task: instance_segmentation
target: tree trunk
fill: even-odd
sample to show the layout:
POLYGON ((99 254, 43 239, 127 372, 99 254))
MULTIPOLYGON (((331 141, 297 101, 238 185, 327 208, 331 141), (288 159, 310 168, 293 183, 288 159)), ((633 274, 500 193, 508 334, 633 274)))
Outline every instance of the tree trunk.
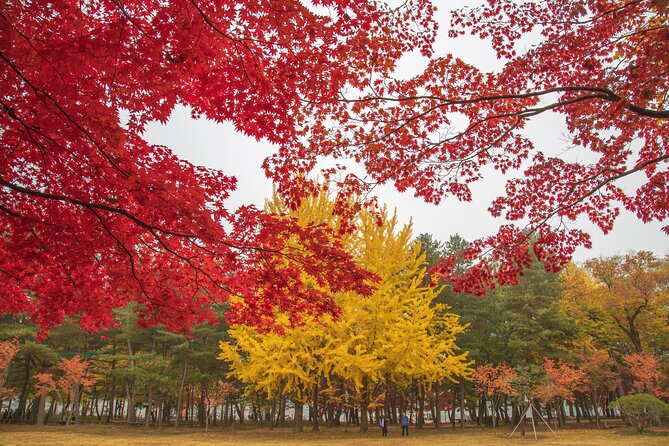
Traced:
POLYGON ((46 418, 46 403, 47 395, 41 394, 37 403, 37 407, 36 424, 39 425, 44 425, 46 418))
POLYGON ((455 429, 455 425, 456 423, 455 419, 456 407, 456 393, 454 389, 452 393, 453 394, 451 412, 451 426, 453 430, 455 429))
POLYGON ((274 426, 274 421, 276 409, 276 399, 271 402, 271 404, 268 408, 265 419, 266 419, 267 423, 267 427, 269 430, 273 430, 274 426))
POLYGON ((208 413, 205 400, 206 398, 206 389, 201 385, 201 393, 200 398, 198 402, 198 420, 201 427, 206 427, 207 422, 208 418, 208 413))
POLYGON ((26 354, 24 360, 24 378, 20 395, 19 399, 19 403, 18 407, 14 413, 13 420, 16 424, 17 423, 23 420, 26 406, 27 402, 28 390, 28 386, 31 375, 31 366, 30 355, 26 354))
POLYGON ((189 427, 193 427, 194 418, 195 402, 195 387, 194 385, 190 385, 190 390, 188 402, 188 415, 189 427))
MULTIPOLYGON (((108 415, 107 422, 109 423, 114 417, 114 409, 116 386, 116 378, 115 373, 116 363, 116 359, 113 359, 111 365, 111 373, 112 377, 111 386, 110 396, 108 404, 108 415)), ((112 343, 112 351, 115 356, 116 353, 116 340, 114 336, 112 343)))
POLYGON ((279 424, 280 423, 285 423, 286 419, 286 398, 285 396, 280 398, 279 406, 279 410, 277 418, 277 428, 279 424))
POLYGON ((136 417, 134 407, 134 401, 133 388, 132 383, 126 380, 125 384, 126 386, 126 397, 128 409, 126 416, 126 423, 132 423, 136 421, 136 417))
POLYGON ((244 420, 244 411, 242 407, 240 407, 238 403, 235 403, 235 407, 237 412, 240 424, 240 425, 243 424, 244 420))
POLYGON ((593 391, 591 391, 591 396, 593 404, 593 406, 595 414, 596 425, 598 429, 601 429, 600 422, 600 417, 598 407, 598 401, 596 397, 596 393, 593 389, 593 391))
POLYGON ((464 398, 465 393, 464 382, 460 382, 460 418, 461 428, 465 428, 465 414, 464 409, 465 405, 464 398))
POLYGON ((589 422, 592 422, 592 418, 589 409, 586 404, 585 397, 584 399, 582 395, 581 396, 577 396, 577 404, 579 405, 581 412, 582 419, 583 419, 587 418, 589 422))
POLYGON ((416 428, 422 429, 424 425, 425 421, 424 414, 424 403, 425 399, 424 390, 421 388, 417 388, 417 400, 418 404, 416 420, 416 428))
POLYGON ((364 433, 368 432, 368 410, 369 404, 365 397, 365 401, 364 399, 360 404, 360 427, 359 432, 364 433))
POLYGON ((188 366, 188 359, 187 355, 184 359, 184 366, 181 380, 178 394, 177 399, 176 411, 175 422, 175 428, 179 428, 180 426, 182 414, 183 394, 187 372, 188 366))
POLYGON ((145 420, 144 427, 147 428, 150 426, 151 411, 153 395, 153 390, 151 386, 149 386, 149 388, 147 396, 147 406, 145 412, 145 420))
POLYGON ((312 413, 312 432, 319 432, 319 425, 318 421, 319 417, 319 407, 318 403, 319 393, 319 384, 318 380, 314 385, 313 390, 312 413))
POLYGON ((435 387, 435 391, 434 418, 433 416, 434 422, 434 427, 437 428, 441 427, 441 415, 440 390, 440 386, 437 382, 434 387, 435 387))
POLYGON ((556 416, 558 421, 558 425, 561 427, 565 425, 564 413, 563 404, 562 400, 558 398, 556 402, 556 416))
POLYGON ((496 429, 498 424, 498 414, 499 408, 501 404, 500 395, 498 394, 494 394, 491 400, 492 408, 492 419, 493 429, 496 429))
POLYGON ((293 433, 303 433, 303 409, 304 407, 302 402, 294 402, 295 407, 294 414, 293 433))
POLYGON ((82 388, 80 384, 75 384, 75 396, 73 404, 73 409, 72 413, 74 420, 75 425, 80 425, 80 418, 81 412, 80 408, 81 406, 82 388))

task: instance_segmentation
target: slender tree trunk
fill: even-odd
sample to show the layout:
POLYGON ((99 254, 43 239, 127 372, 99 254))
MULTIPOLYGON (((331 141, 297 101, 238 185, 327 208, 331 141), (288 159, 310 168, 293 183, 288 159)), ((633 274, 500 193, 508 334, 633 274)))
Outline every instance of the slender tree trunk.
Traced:
POLYGON ((455 429, 455 425, 456 423, 455 419, 456 407, 456 393, 454 389, 452 393, 453 394, 451 412, 451 425, 453 430, 455 429))
POLYGON ((184 366, 181 380, 178 394, 177 399, 176 411, 175 422, 175 428, 179 428, 181 422, 182 412, 183 394, 185 383, 188 367, 188 355, 184 359, 184 366))
POLYGON ((435 383, 435 391, 434 418, 433 416, 434 422, 434 427, 437 428, 441 427, 441 413, 440 390, 440 383, 435 383))
POLYGON ((591 396, 593 404, 593 406, 595 414, 596 425, 598 429, 601 429, 600 422, 600 417, 598 407, 598 401, 596 397, 596 393, 593 389, 593 391, 591 391, 591 396))
POLYGON ((558 421, 558 425, 561 427, 565 425, 563 402, 562 400, 558 398, 556 402, 556 416, 558 421))
POLYGON ((188 408, 188 412, 189 416, 188 417, 189 425, 192 429, 194 421, 195 417, 194 413, 195 409, 195 385, 191 384, 190 387, 189 401, 188 408))
POLYGON ((206 427, 208 416, 207 410, 205 402, 206 394, 206 389, 201 385, 201 393, 200 398, 198 402, 198 416, 200 427, 206 427))
POLYGON ((240 425, 242 425, 244 422, 245 417, 244 416, 244 412, 243 405, 241 408, 240 405, 237 403, 235 403, 236 410, 239 418, 240 425))
POLYGON ((587 418, 588 422, 592 422, 592 416, 590 412, 590 409, 583 395, 579 395, 577 398, 578 403, 581 409, 581 413, 583 418, 587 418))
POLYGON ((360 427, 359 432, 364 433, 368 432, 368 409, 369 405, 368 401, 364 400, 360 403, 360 427))
POLYGON ((314 385, 313 390, 312 413, 313 414, 312 419, 312 432, 319 432, 319 401, 318 403, 319 395, 319 380, 318 380, 314 385))
POLYGON ((276 408, 276 400, 273 400, 268 406, 264 416, 266 426, 269 430, 273 430, 274 426, 274 419, 276 408))
POLYGON ((82 393, 82 389, 80 384, 75 384, 75 396, 73 404, 73 409, 72 413, 74 420, 75 425, 80 425, 80 419, 81 409, 80 411, 82 393))
POLYGON ((153 391, 152 386, 149 386, 148 392, 147 395, 147 406, 145 412, 145 420, 144 427, 147 428, 150 426, 151 411, 153 395, 153 391))
MULTIPOLYGON (((112 374, 111 388, 109 402, 108 417, 107 422, 109 423, 114 418, 115 406, 114 408, 116 389, 116 377, 115 373, 116 365, 116 359, 113 359, 111 365, 111 376, 112 374)), ((116 353, 116 338, 114 337, 112 341, 112 351, 115 356, 116 353)))
POLYGON ((134 395, 133 386, 131 382, 126 380, 125 384, 126 388, 127 411, 126 418, 126 423, 132 423, 136 421, 136 416, 134 408, 134 395))
POLYGON ((19 398, 19 402, 18 407, 14 413, 13 420, 16 424, 24 419, 24 413, 26 408, 28 392, 28 386, 31 374, 31 366, 30 355, 26 354, 24 360, 24 378, 21 391, 19 398))
POLYGON ((465 428, 465 414, 464 410, 465 404, 465 398, 464 400, 465 393, 464 382, 460 382, 460 418, 461 428, 465 428))
POLYGON ((280 400, 279 411, 277 419, 277 428, 279 423, 285 423, 286 419, 286 401, 287 399, 284 395, 280 400))
POLYGON ((367 378, 364 378, 362 383, 363 385, 363 389, 361 394, 360 405, 360 427, 359 431, 363 433, 367 432, 369 427, 368 424, 368 415, 369 405, 370 391, 368 382, 367 378))
POLYGON ((293 433, 303 433, 303 407, 304 407, 302 402, 294 402, 295 407, 294 414, 295 412, 293 427, 293 433))
MULTIPOLYGON (((37 405, 36 424, 39 425, 44 425, 46 420, 46 405, 47 395, 43 393, 39 398, 37 405)), ((47 373, 49 368, 48 362, 44 362, 42 365, 42 373, 47 373)))
POLYGON ((425 421, 424 416, 424 401, 425 399, 424 394, 424 390, 416 385, 416 391, 418 407, 417 409, 416 424, 416 428, 422 429, 424 425, 425 421))
POLYGON ((497 429, 498 419, 498 411, 501 404, 500 398, 499 394, 494 394, 492 398, 492 417, 493 429, 497 429))

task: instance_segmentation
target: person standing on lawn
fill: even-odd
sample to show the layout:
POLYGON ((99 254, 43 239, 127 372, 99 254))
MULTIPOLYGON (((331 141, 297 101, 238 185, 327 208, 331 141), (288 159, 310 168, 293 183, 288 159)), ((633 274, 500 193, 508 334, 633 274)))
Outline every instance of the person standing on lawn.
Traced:
POLYGON ((402 436, 404 436, 405 432, 408 437, 409 435, 408 427, 410 422, 409 418, 406 414, 403 414, 400 420, 400 424, 402 428, 402 436))
POLYGON ((382 415, 379 420, 379 426, 381 427, 382 431, 382 435, 383 437, 387 437, 388 434, 387 423, 384 417, 382 415))

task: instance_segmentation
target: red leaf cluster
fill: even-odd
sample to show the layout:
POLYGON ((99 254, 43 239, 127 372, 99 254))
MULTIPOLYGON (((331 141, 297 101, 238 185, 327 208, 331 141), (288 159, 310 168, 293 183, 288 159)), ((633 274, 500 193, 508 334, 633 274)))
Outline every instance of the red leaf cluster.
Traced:
MULTIPOLYGON (((225 302, 233 295, 248 299, 243 309, 234 308, 232 319, 268 324, 275 304, 285 311, 318 313, 334 309, 329 297, 302 286, 297 267, 278 267, 286 255, 295 256, 305 270, 336 288, 366 288, 362 279, 367 277, 320 227, 298 229, 294 223, 245 207, 233 213, 223 204, 237 182, 221 172, 194 166, 175 157, 167 147, 150 146, 141 136, 146 123, 167 120, 176 104, 188 105, 195 115, 218 121, 231 121, 243 133, 292 148, 302 133, 295 123, 302 115, 305 103, 336 103, 339 89, 364 82, 364 69, 378 60, 378 69, 388 71, 403 52, 417 48, 427 54, 435 29, 428 21, 433 9, 426 1, 414 0, 395 10, 374 1, 330 0, 316 2, 330 11, 330 15, 320 15, 296 0, 213 1, 181 0, 161 2, 103 0, 46 2, 36 1, 4 3, 0 20, 0 232, 1 313, 27 311, 41 327, 40 337, 67 315, 80 315, 83 328, 94 330, 114 325, 111 309, 138 301, 142 324, 164 323, 171 329, 186 331, 194 323, 214 320, 211 304, 225 302), (284 252, 285 241, 296 234, 314 249, 311 253, 284 252)), ((300 170, 283 170, 278 174, 286 179, 300 170)))
POLYGON ((590 235, 571 226, 578 217, 585 216, 605 233, 610 231, 623 206, 644 221, 666 221, 669 201, 667 178, 669 112, 666 108, 669 86, 666 68, 669 64, 669 11, 652 1, 589 0, 576 2, 559 0, 534 2, 489 1, 483 6, 454 12, 451 37, 472 34, 489 40, 505 65, 498 73, 486 73, 449 54, 433 58, 422 73, 406 81, 370 69, 367 83, 343 95, 337 104, 314 104, 309 108, 313 117, 304 121, 305 144, 284 148, 267 166, 271 175, 287 189, 291 187, 280 175, 286 165, 296 168, 303 174, 314 169, 317 156, 353 160, 364 167, 367 177, 347 176, 339 184, 359 195, 380 184, 391 183, 400 191, 412 189, 415 195, 435 204, 450 196, 463 201, 474 200, 469 185, 484 178, 491 168, 509 176, 504 193, 488 208, 493 216, 502 216, 515 223, 514 227, 502 226, 497 235, 475 242, 465 256, 479 258, 479 263, 464 277, 451 277, 454 263, 447 259, 441 265, 442 274, 458 289, 477 295, 498 284, 513 284, 529 259, 531 247, 526 238, 535 238, 534 252, 550 272, 564 267, 578 247, 590 247, 590 235), (535 147, 522 130, 534 116, 554 112, 564 117, 572 150, 563 151, 555 147, 535 147), (618 184, 631 175, 639 176, 640 188, 625 190, 618 184), (526 37, 537 41, 527 49, 526 37))

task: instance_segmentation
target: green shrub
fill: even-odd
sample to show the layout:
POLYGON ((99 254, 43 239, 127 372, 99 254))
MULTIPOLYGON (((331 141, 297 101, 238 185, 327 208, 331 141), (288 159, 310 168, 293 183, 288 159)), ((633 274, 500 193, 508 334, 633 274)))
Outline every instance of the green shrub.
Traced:
POLYGON ((650 394, 641 394, 624 396, 611 403, 609 407, 618 409, 623 416, 634 426, 636 430, 640 432, 650 426, 652 419, 657 416, 669 415, 669 404, 665 403, 654 396, 650 394))

